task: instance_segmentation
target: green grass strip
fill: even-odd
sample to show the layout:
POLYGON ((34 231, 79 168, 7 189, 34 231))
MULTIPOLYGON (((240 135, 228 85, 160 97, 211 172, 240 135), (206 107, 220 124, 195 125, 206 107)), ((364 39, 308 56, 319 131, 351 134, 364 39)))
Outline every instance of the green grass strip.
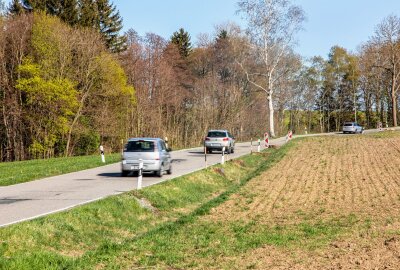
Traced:
MULTIPOLYGON (((130 251, 132 246, 139 241, 145 242, 161 235, 173 235, 186 225, 191 224, 199 217, 206 214, 213 208, 224 202, 243 185, 283 158, 293 143, 291 143, 279 149, 270 149, 267 153, 250 155, 242 157, 236 161, 228 162, 223 166, 219 165, 169 181, 137 191, 111 197, 67 211, 0 229, 0 269, 93 269, 103 265, 112 268, 113 262, 125 253, 130 251), (147 199, 157 209, 156 214, 140 207, 133 196, 147 199), (223 174, 217 171, 223 167, 223 174)), ((115 268, 125 268, 116 265, 115 268)), ((159 248, 169 248, 163 246, 159 248)))
POLYGON ((240 188, 252 179, 258 176, 266 170, 281 160, 287 153, 294 144, 294 142, 285 145, 277 150, 271 149, 267 152, 270 153, 267 159, 263 160, 259 166, 240 180, 240 182, 231 186, 224 192, 218 196, 206 202, 190 213, 181 217, 174 221, 168 221, 143 234, 127 240, 119 244, 112 244, 108 243, 102 246, 98 249, 92 252, 88 252, 85 256, 73 263, 74 269, 89 269, 97 264, 107 264, 107 262, 113 261, 118 254, 129 248, 130 245, 138 241, 149 239, 156 239, 161 235, 168 235, 173 238, 183 227, 196 221, 198 217, 208 214, 212 208, 216 207, 226 201, 233 194, 240 190, 240 188))
POLYGON ((59 175, 78 171, 92 168, 114 163, 119 161, 121 157, 121 154, 111 154, 106 156, 106 163, 102 163, 101 160, 100 155, 85 156, 67 157, 44 159, 31 160, 27 161, 9 162, 0 163, 0 186, 14 185, 15 184, 31 181, 47 177, 59 175))

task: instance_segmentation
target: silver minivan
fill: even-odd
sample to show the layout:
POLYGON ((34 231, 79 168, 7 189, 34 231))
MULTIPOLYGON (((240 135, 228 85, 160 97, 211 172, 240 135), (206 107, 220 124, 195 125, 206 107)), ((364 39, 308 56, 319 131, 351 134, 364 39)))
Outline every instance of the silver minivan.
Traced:
POLYGON ((143 160, 143 172, 145 173, 152 172, 161 178, 164 173, 171 174, 172 172, 172 161, 170 153, 171 149, 166 147, 165 143, 162 139, 158 138, 129 138, 125 146, 122 156, 121 169, 121 176, 127 176, 131 172, 139 172, 139 159, 143 160))

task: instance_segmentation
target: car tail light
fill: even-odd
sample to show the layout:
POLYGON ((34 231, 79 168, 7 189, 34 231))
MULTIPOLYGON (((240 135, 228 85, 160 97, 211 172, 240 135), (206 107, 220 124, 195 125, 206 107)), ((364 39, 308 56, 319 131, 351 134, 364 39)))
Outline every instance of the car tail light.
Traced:
POLYGON ((229 138, 224 138, 223 141, 229 141, 229 138))
POLYGON ((206 136, 205 141, 209 141, 210 139, 211 138, 207 137, 206 136))

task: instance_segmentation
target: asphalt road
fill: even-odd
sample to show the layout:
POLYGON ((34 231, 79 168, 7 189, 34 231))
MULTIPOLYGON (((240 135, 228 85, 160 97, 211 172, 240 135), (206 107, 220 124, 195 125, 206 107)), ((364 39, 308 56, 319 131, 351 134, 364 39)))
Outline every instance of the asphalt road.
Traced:
MULTIPOLYGON (((109 196, 129 191, 137 188, 137 177, 132 176, 124 177, 120 177, 120 163, 109 165, 77 172, 42 179, 34 181, 10 186, 0 187, 0 227, 61 211, 109 196)), ((171 153, 173 161, 173 173, 170 175, 164 175, 160 178, 150 174, 144 175, 142 186, 144 187, 156 184, 160 182, 203 169, 205 166, 203 148, 194 148, 186 150, 176 151, 171 153)), ((249 141, 246 143, 237 143, 235 149, 235 153, 230 155, 225 155, 225 159, 235 158, 250 153, 251 149, 249 141)), ((221 152, 217 152, 212 154, 207 155, 207 164, 208 166, 221 162, 221 152)), ((272 141, 273 144, 283 144, 285 141, 284 137, 272 141)), ((257 146, 253 146, 253 151, 256 151, 257 146)))
MULTIPOLYGON (((137 177, 130 176, 126 177, 120 177, 120 163, 108 165, 96 168, 43 179, 25 183, 4 187, 0 187, 0 227, 61 211, 97 200, 112 195, 123 193, 137 188, 137 177)), ((160 182, 203 169, 205 166, 203 148, 196 148, 186 150, 176 151, 171 153, 173 161, 173 175, 165 175, 161 178, 151 175, 144 175, 142 186, 144 187, 156 184, 160 182)), ((235 153, 225 157, 227 159, 236 158, 251 152, 250 142, 245 143, 237 143, 235 149, 235 153)), ((207 154, 207 164, 212 165, 221 162, 221 153, 207 154)), ((270 141, 271 144, 280 145, 285 144, 285 138, 279 138, 270 141)), ((318 134, 320 135, 335 135, 336 133, 318 134)), ((296 137, 315 136, 317 135, 310 135, 294 136, 296 137)), ((370 130, 365 133, 377 132, 377 130, 370 130)), ((256 151, 257 146, 253 146, 253 151, 256 151)))

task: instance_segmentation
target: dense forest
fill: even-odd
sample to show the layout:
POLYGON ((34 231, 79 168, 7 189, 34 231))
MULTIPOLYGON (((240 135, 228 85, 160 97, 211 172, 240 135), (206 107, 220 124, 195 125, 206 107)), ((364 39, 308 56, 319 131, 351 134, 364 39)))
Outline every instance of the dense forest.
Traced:
POLYGON ((122 35, 122 20, 115 6, 107 0, 29 0, 23 1, 15 0, 7 7, 0 8, 0 161, 8 161, 90 154, 96 152, 101 143, 109 151, 119 151, 125 138, 137 136, 168 137, 172 147, 186 147, 200 144, 207 130, 213 128, 227 128, 240 140, 257 138, 267 131, 276 136, 284 134, 290 129, 297 133, 339 131, 344 121, 357 121, 366 127, 376 127, 379 121, 385 126, 397 126, 398 97, 400 78, 400 18, 394 15, 383 18, 370 39, 361 44, 357 52, 351 52, 339 46, 333 46, 326 59, 320 56, 306 59, 295 53, 296 34, 301 30, 305 16, 303 10, 287 0, 272 1, 244 0, 238 2, 238 10, 248 22, 248 29, 243 29, 234 23, 226 23, 216 26, 214 33, 199 34, 195 45, 189 33, 182 28, 173 33, 168 40, 152 32, 140 37, 132 28, 122 35))

